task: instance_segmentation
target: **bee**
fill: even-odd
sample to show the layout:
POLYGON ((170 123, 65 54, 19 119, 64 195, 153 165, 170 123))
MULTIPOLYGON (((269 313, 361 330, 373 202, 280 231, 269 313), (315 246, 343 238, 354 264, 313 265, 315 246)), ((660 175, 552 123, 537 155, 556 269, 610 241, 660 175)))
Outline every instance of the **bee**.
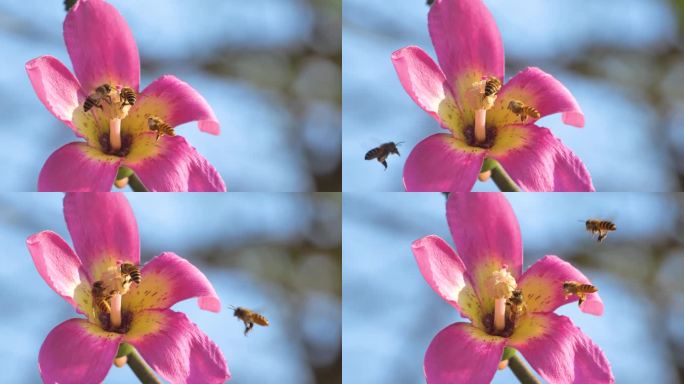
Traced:
POLYGON ((607 237, 608 233, 617 230, 616 224, 611 221, 607 220, 591 219, 587 219, 585 223, 586 230, 592 233, 592 238, 594 234, 598 234, 597 241, 600 243, 607 237))
POLYGON ((120 272, 127 282, 129 279, 137 284, 141 284, 141 273, 139 267, 131 263, 122 263, 120 267, 120 272))
POLYGON ((231 307, 234 311, 234 316, 245 323, 245 328, 244 335, 247 336, 248 332, 252 329, 255 324, 262 326, 269 326, 269 321, 264 316, 249 309, 241 307, 231 307))
POLYGON ((111 311, 111 307, 109 301, 113 295, 111 293, 106 291, 106 287, 102 281, 95 281, 91 289, 91 291, 93 302, 93 310, 98 310, 98 313, 105 313, 109 314, 111 311))
POLYGON ((516 100, 511 100, 508 105, 508 109, 516 115, 521 118, 521 122, 525 122, 528 117, 537 118, 541 117, 539 111, 533 107, 525 105, 523 102, 516 100))
POLYGON ((506 301, 506 306, 509 310, 510 321, 514 321, 521 316, 527 311, 527 306, 524 300, 524 296, 521 290, 514 290, 511 297, 506 301))
POLYGON ((175 132, 173 127, 166 123, 161 119, 159 117, 147 114, 145 115, 148 120, 148 126, 152 131, 156 131, 157 135, 156 140, 159 140, 160 137, 164 135, 175 136, 175 132))
POLYGON ((391 142, 381 144, 381 145, 368 151, 365 155, 365 160, 371 160, 377 158, 378 162, 380 162, 387 170, 387 166, 386 158, 391 154, 395 154, 401 156, 397 148, 402 142, 397 143, 391 142))
POLYGON ((565 281, 563 284, 563 288, 565 295, 566 300, 569 296, 574 295, 578 296, 580 306, 585 300, 587 295, 598 291, 598 288, 590 284, 585 284, 573 281, 565 281))
POLYGON ((493 96, 497 94, 501 88, 501 82, 495 77, 488 77, 485 84, 483 99, 487 97, 493 96))
POLYGON ((127 87, 123 87, 120 92, 119 94, 122 101, 121 107, 122 109, 125 105, 129 105, 133 106, 135 104, 136 100, 136 95, 135 91, 131 88, 127 87))
POLYGON ((94 92, 86 97, 84 104, 84 112, 87 112, 94 107, 102 108, 101 104, 101 100, 107 98, 109 103, 111 104, 111 99, 109 95, 113 88, 110 84, 104 84, 96 88, 94 92))

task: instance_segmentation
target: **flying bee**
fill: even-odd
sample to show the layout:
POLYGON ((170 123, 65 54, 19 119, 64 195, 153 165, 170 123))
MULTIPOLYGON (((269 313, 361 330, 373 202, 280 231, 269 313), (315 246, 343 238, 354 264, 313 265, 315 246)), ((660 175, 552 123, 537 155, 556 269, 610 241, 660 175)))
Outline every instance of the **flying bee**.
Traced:
POLYGON ((501 88, 501 82, 495 77, 488 77, 485 83, 485 85, 483 99, 487 97, 493 96, 497 94, 501 88))
POLYGON ((514 321, 521 316, 527 311, 527 306, 524 300, 524 296, 521 290, 514 290, 510 298, 506 302, 506 306, 509 310, 509 314, 511 321, 514 321))
POLYGON ((249 309, 241 307, 231 307, 234 311, 234 316, 245 323, 245 328, 244 335, 247 336, 248 332, 252 329, 255 324, 262 326, 268 326, 269 324, 268 320, 264 316, 249 309))
POLYGON ((129 105, 133 106, 135 104, 136 100, 136 95, 135 91, 131 88, 127 87, 123 87, 120 92, 119 94, 122 101, 121 107, 122 109, 125 105, 129 105))
POLYGON ((520 117, 521 122, 525 122, 528 117, 535 118, 539 118, 540 114, 538 110, 533 107, 525 105, 523 102, 516 100, 511 100, 508 105, 508 109, 516 115, 520 117))
POLYGON ((608 233, 617 230, 616 224, 611 221, 607 220, 591 219, 587 219, 585 223, 586 230, 592 233, 592 238, 594 234, 598 234, 597 241, 600 243, 607 237, 608 233))
POLYGON ((137 284, 141 284, 141 273, 139 267, 131 263, 122 263, 120 267, 120 272, 122 276, 127 280, 129 279, 137 284))
POLYGON ((111 98, 109 95, 114 88, 109 84, 104 84, 96 88, 94 92, 86 97, 84 104, 84 112, 87 112, 94 107, 102 108, 101 103, 102 99, 108 99, 108 101, 111 105, 111 98))
POLYGON ((93 310, 97 309, 99 313, 105 313, 109 314, 111 311, 111 307, 109 301, 113 295, 109 292, 108 293, 105 286, 102 281, 95 281, 91 289, 93 310))
POLYGON ((585 301, 588 294, 594 293, 598 291, 598 288, 590 284, 585 284, 573 281, 565 281, 563 284, 563 288, 565 295, 566 300, 570 295, 576 295, 579 299, 579 306, 585 301))
POLYGON ((397 147, 403 142, 396 143, 392 142, 381 144, 381 145, 368 151, 365 155, 365 160, 371 160, 377 158, 378 162, 380 162, 387 170, 387 166, 386 158, 391 154, 395 154, 399 156, 400 154, 397 147))
POLYGON ((175 132, 173 127, 172 127, 157 116, 147 114, 145 116, 148 120, 148 125, 149 129, 156 132, 157 134, 156 140, 160 140, 159 139, 162 135, 175 136, 175 132))

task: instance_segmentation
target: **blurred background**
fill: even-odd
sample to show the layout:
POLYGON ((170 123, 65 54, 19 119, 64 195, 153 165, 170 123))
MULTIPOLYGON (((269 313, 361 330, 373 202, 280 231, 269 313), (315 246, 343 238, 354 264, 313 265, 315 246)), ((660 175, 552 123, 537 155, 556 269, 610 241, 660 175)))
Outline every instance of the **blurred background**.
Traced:
MULTIPOLYGON (((592 175, 596 189, 600 191, 679 191, 684 189, 684 75, 684 0, 585 0, 554 2, 539 0, 524 0, 513 2, 485 0, 502 34, 506 60, 506 80, 528 66, 537 66, 561 80, 574 95, 585 113, 586 125, 583 129, 562 125, 559 115, 545 118, 539 124, 546 126, 581 158, 592 175)), ((343 143, 344 191, 403 191, 402 174, 404 162, 411 149, 425 137, 441 131, 437 123, 414 103, 401 87, 390 60, 391 52, 409 45, 419 45, 435 58, 427 27, 428 7, 423 0, 399 1, 391 3, 360 0, 344 0, 343 62, 344 128, 343 143), (375 161, 364 161, 363 156, 368 149, 386 141, 405 142, 399 149, 403 157, 391 156, 387 172, 375 161)), ((492 181, 476 184, 475 190, 496 190, 492 181)))
MULTIPOLYGON (((233 376, 231 383, 305 383, 341 383, 341 194, 242 194, 132 194, 128 194, 140 231, 142 263, 165 251, 172 251, 189 260, 209 278, 225 307, 219 314, 198 310, 195 298, 173 306, 175 310, 184 311, 222 350, 233 376), (247 337, 243 336, 244 325, 232 316, 229 305, 243 306, 257 310, 270 320, 269 328, 255 326, 247 337)), ((4 308, 0 326, 0 369, 3 373, 2 383, 40 383, 37 365, 38 351, 45 337, 53 327, 70 318, 79 317, 72 307, 51 290, 39 275, 25 246, 25 239, 31 234, 48 229, 56 231, 71 244, 62 213, 62 194, 0 194, 0 243, 4 248, 3 267, 0 271, 0 304, 4 308)), ((138 382, 129 369, 112 367, 104 383, 125 383, 138 382)))
MULTIPOLYGON (((209 101, 221 123, 222 133, 218 136, 200 133, 194 122, 185 125, 178 131, 220 171, 230 191, 341 191, 341 20, 341 0, 208 0, 197 2, 174 0, 111 0, 131 27, 141 55, 142 73, 141 89, 162 74, 173 74, 192 85, 209 101)), ((20 0, 4 0, 0 5, 0 46, 4 52, 0 65, 0 116, 3 122, 0 137, 5 149, 0 154, 0 161, 9 172, 5 173, 5 191, 36 191, 38 172, 52 151, 76 139, 68 128, 54 118, 39 101, 30 84, 24 68, 25 62, 42 55, 54 55, 71 68, 62 35, 62 24, 66 14, 62 0, 43 1, 40 5, 20 0)))
MULTIPOLYGON (((506 194, 519 221, 523 240, 525 269, 544 255, 554 254, 573 264, 598 286, 605 305, 605 314, 599 317, 581 313, 576 305, 567 305, 556 311, 567 316, 602 348, 611 364, 617 383, 629 384, 652 383, 672 384, 684 382, 684 333, 681 320, 684 316, 684 220, 684 194, 599 193, 593 194, 548 193, 544 194, 506 194), (612 219, 619 228, 599 244, 584 228, 584 220, 594 217, 612 219)), ((343 204, 343 260, 344 383, 365 384, 387 383, 410 384, 423 382, 423 358, 430 341, 441 330, 452 323, 462 321, 455 310, 431 289, 420 274, 410 247, 413 240, 436 233, 454 247, 445 216, 445 196, 437 193, 403 193, 365 194, 345 193, 343 204)), ((493 383, 513 383, 518 382, 507 368, 496 373, 493 383)))

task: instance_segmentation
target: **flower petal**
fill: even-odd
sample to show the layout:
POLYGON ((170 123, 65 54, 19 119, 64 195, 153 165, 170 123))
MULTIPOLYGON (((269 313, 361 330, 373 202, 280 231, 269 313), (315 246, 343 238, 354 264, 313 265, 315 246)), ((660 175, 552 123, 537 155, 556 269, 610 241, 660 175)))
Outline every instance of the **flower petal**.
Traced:
POLYGON ((431 7, 428 17, 428 23, 430 34, 438 59, 441 68, 447 80, 454 90, 464 89, 483 76, 494 76, 503 82, 504 70, 504 51, 501 36, 495 21, 484 3, 480 0, 437 0, 431 7))
POLYGON ((509 345, 519 350, 530 364, 548 383, 614 383, 614 379, 610 365, 603 352, 597 345, 578 328, 573 325, 569 318, 551 313, 538 313, 522 317, 518 326, 509 341, 509 345))
POLYGON ((590 175, 581 160, 546 128, 530 125, 510 125, 499 129, 495 145, 490 152, 491 156, 501 163, 504 168, 514 181, 525 191, 552 192, 591 192, 595 191, 590 175))
POLYGON ((438 121, 440 121, 439 112, 440 103, 444 102, 445 96, 446 80, 442 71, 427 53, 419 47, 414 46, 411 46, 395 51, 392 55, 393 64, 402 85, 414 102, 438 121))
POLYGON ((160 375, 169 382, 176 383, 223 383, 231 378, 225 359, 218 346, 214 343, 182 313, 169 310, 148 310, 135 313, 131 328, 126 335, 125 341, 133 345, 140 353, 146 362, 160 375))
POLYGON ((78 308, 75 298, 77 287, 81 284, 81 277, 79 271, 81 266, 81 262, 69 245, 57 234, 51 231, 43 231, 29 237, 26 242, 29 251, 32 257, 37 270, 41 276, 52 289, 75 308, 78 308))
POLYGON ((103 381, 113 363, 122 337, 120 334, 104 332, 97 326, 82 319, 70 319, 60 324, 51 330, 41 346, 38 359, 40 374, 44 383, 99 383, 103 381))
POLYGON ((145 114, 155 115, 173 127, 192 121, 198 121, 198 126, 201 131, 216 135, 220 134, 220 126, 212 108, 199 92, 186 83, 171 75, 166 75, 157 79, 146 87, 141 93, 140 97, 134 108, 130 111, 129 118, 125 120, 124 124, 128 122, 131 126, 122 128, 134 133, 149 131, 145 114))
POLYGON ((34 90, 39 99, 54 116, 72 129, 77 136, 82 137, 86 136, 72 123, 74 110, 80 106, 79 100, 86 97, 80 93, 81 86, 78 81, 64 64, 54 57, 50 56, 42 56, 28 62, 25 67, 34 90))
POLYGON ((151 260, 141 269, 142 280, 139 286, 133 285, 130 291, 123 298, 123 308, 134 311, 138 311, 146 309, 166 309, 181 301, 194 297, 198 297, 198 304, 201 309, 219 313, 221 309, 221 302, 210 282, 202 272, 188 261, 170 252, 165 252, 151 260))
POLYGON ((475 270, 479 264, 494 260, 500 266, 507 265, 510 273, 517 278, 522 272, 522 242, 519 225, 514 212, 503 193, 452 193, 447 200, 447 220, 456 248, 468 271, 475 270))
POLYGON ((125 161, 125 165, 132 169, 150 191, 173 192, 183 191, 216 192, 226 192, 225 184, 215 168, 180 136, 162 136, 157 142, 155 133, 149 132, 144 134, 140 134, 134 139, 131 150, 125 161))
POLYGON ((479 322, 481 318, 479 302, 470 284, 466 279, 464 275, 466 271, 462 261, 453 249, 442 239, 434 234, 415 241, 412 245, 412 250, 421 273, 432 289, 460 312, 463 317, 479 322))
POLYGON ((140 75, 140 66, 138 50, 131 32, 126 22, 115 7, 101 0, 79 0, 67 14, 64 24, 64 37, 68 53, 71 59, 75 74, 86 93, 92 92, 99 86, 106 83, 130 87, 137 91, 139 87, 140 75))
POLYGON ((469 384, 488 383, 492 380, 502 355, 503 349, 506 343, 506 339, 489 335, 477 328, 467 323, 456 323, 447 327, 438 333, 431 342, 425 354, 424 367, 427 384, 436 384, 469 383, 469 384))
MULTIPOLYGON (((520 119, 507 109, 508 103, 512 100, 517 100, 537 109, 542 117, 562 112, 562 119, 564 123, 578 127, 584 127, 584 115, 577 101, 567 88, 557 79, 538 68, 530 67, 520 72, 512 78, 503 86, 498 95, 493 111, 498 111, 499 120, 496 124, 501 126, 507 123, 518 123, 520 119)), ((538 119, 528 118, 527 123, 533 123, 538 119)))
POLYGON ((522 265, 522 241, 518 222, 510 205, 502 193, 451 193, 447 201, 447 220, 458 252, 467 270, 467 274, 473 283, 476 292, 481 302, 483 312, 487 313, 493 310, 493 293, 489 291, 492 273, 506 266, 510 274, 517 279, 521 275, 522 265))
POLYGON ((68 191, 110 191, 116 176, 117 171, 122 160, 118 157, 106 155, 82 142, 73 142, 63 146, 51 154, 42 167, 38 181, 38 191, 42 192, 55 191, 63 192, 68 191))
POLYGON ((123 193, 67 193, 64 199, 64 215, 69 232, 77 254, 81 260, 85 270, 89 273, 92 281, 99 280, 101 275, 107 269, 116 265, 117 261, 128 262, 138 265, 140 261, 140 244, 137 224, 131 208, 123 193))
MULTIPOLYGON (((584 284, 591 284, 590 280, 583 274, 569 263, 553 255, 549 255, 537 261, 525 271, 519 282, 518 287, 523 291, 528 312, 553 312, 560 306, 579 300, 574 294, 566 299, 563 289, 563 282, 568 281, 573 281, 584 284)), ((604 308, 602 301, 598 293, 588 294, 586 299, 580 307, 583 312, 599 316, 603 314, 604 308)))
POLYGON ((449 134, 435 134, 418 143, 411 152, 406 161, 403 174, 404 184, 407 191, 459 192, 468 192, 473 186, 484 161, 485 151, 479 148, 469 147, 464 141, 449 134))

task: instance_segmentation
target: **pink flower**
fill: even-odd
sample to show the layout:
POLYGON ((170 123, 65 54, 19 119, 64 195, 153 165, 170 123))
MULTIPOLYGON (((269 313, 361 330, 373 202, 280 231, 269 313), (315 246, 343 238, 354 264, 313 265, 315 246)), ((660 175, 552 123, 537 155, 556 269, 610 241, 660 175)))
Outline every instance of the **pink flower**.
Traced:
POLYGON ((492 78, 504 82, 504 53, 501 37, 493 18, 481 0, 436 0, 429 13, 428 22, 430 34, 439 62, 439 67, 420 47, 410 46, 393 53, 392 60, 403 87, 415 102, 450 132, 435 134, 418 143, 405 162, 404 183, 407 191, 465 192, 472 188, 485 158, 493 158, 499 162, 521 189, 529 191, 594 191, 590 175, 580 160, 547 129, 535 125, 538 118, 561 112, 564 123, 580 127, 584 126, 584 116, 572 94, 556 79, 537 68, 528 68, 510 79, 495 96, 487 97, 483 94, 485 80, 492 78), (539 111, 539 116, 518 115, 509 106, 511 102, 520 102, 539 111))
MULTIPOLYGON (((458 254, 442 239, 435 235, 423 237, 413 243, 412 248, 420 270, 429 286, 472 323, 459 322, 446 327, 435 336, 427 349, 424 362, 424 370, 428 384, 455 383, 489 383, 495 374, 505 346, 511 347, 521 352, 536 371, 549 383, 613 383, 614 379, 609 364, 602 351, 566 317, 553 314, 556 307, 579 300, 574 294, 566 298, 563 288, 564 282, 571 281, 588 284, 589 280, 570 264, 555 256, 545 256, 522 273, 522 245, 519 227, 512 209, 501 193, 453 193, 447 201, 447 219, 458 254), (511 289, 522 291, 526 310, 514 317, 510 307, 501 312, 497 306, 505 304, 506 298, 511 296, 511 289), (497 320, 503 320, 503 325, 497 326, 497 320)), ((581 311, 599 316, 603 314, 603 304, 597 292, 588 295, 580 307, 581 311)))
POLYGON ((121 343, 131 344, 160 376, 173 383, 222 383, 231 377, 220 349, 184 314, 170 309, 177 302, 194 297, 198 298, 199 308, 218 313, 221 308, 220 300, 211 284, 201 272, 186 260, 170 252, 165 252, 149 261, 141 270, 142 279, 140 284, 121 284, 118 266, 123 263, 140 264, 140 245, 137 226, 133 213, 124 195, 119 193, 68 193, 64 200, 64 215, 76 252, 57 234, 51 231, 43 231, 27 238, 27 245, 38 271, 50 287, 85 317, 67 320, 54 328, 47 336, 39 352, 39 367, 42 379, 47 383, 98 383, 104 380, 121 343), (119 287, 120 325, 116 326, 116 302, 111 299, 111 316, 94 304, 92 289, 97 281, 109 288, 119 287))
POLYGON ((71 128, 76 135, 85 140, 67 144, 56 151, 48 158, 39 175, 38 191, 110 191, 120 166, 131 168, 150 191, 226 191, 225 183, 215 169, 181 136, 162 135, 159 139, 148 123, 148 117, 157 118, 172 127, 192 121, 198 121, 199 130, 216 135, 220 132, 219 123, 212 109, 201 95, 188 84, 170 75, 160 77, 138 94, 140 78, 140 66, 138 50, 128 25, 114 7, 101 0, 80 0, 69 12, 64 23, 64 38, 76 77, 58 60, 51 56, 43 56, 30 61, 25 65, 29 78, 38 97, 52 114, 71 128), (134 106, 126 105, 119 92, 125 87, 131 88, 138 96, 134 106), (85 111, 84 104, 88 95, 94 95, 99 104, 85 111), (96 88, 108 83, 112 89, 106 96, 97 93, 96 88))

